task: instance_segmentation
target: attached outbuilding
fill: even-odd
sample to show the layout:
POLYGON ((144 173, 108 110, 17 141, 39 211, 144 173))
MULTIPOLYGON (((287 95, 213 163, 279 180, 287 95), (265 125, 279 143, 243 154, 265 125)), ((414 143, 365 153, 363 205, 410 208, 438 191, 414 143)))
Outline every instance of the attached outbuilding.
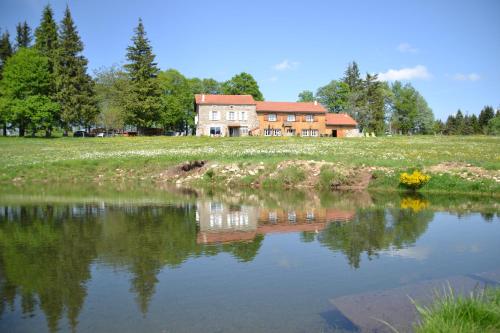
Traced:
POLYGON ((343 113, 335 114, 337 113, 326 113, 326 135, 334 137, 354 137, 359 136, 359 131, 357 127, 358 125, 356 121, 351 117, 347 114, 343 113))

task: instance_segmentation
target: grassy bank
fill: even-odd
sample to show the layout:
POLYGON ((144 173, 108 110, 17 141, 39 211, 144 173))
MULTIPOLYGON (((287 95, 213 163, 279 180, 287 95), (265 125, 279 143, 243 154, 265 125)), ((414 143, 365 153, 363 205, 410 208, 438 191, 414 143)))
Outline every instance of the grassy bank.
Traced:
MULTIPOLYGON (((496 178, 500 169, 500 138, 479 136, 473 137, 450 137, 415 136, 409 137, 357 138, 342 139, 324 138, 272 138, 258 137, 236 138, 160 137, 102 138, 57 138, 53 139, 29 138, 0 138, 0 151, 2 158, 0 166, 0 183, 71 183, 108 182, 113 183, 132 182, 165 181, 164 176, 170 168, 186 161, 205 160, 214 165, 236 165, 250 167, 262 166, 261 174, 271 175, 275 167, 284 161, 313 161, 330 163, 333 168, 322 170, 315 181, 318 186, 328 182, 329 174, 341 182, 347 170, 367 168, 376 175, 370 186, 375 189, 397 189, 397 176, 400 171, 415 167, 430 168, 443 164, 448 165, 450 170, 431 170, 432 180, 424 190, 433 191, 473 192, 498 193, 500 189, 496 178)), ((309 175, 300 170, 291 169, 259 182, 260 186, 279 186, 284 183, 290 186, 309 181, 309 175)), ((197 182, 224 184, 225 175, 215 173, 201 178, 197 182)), ((235 186, 249 186, 258 176, 248 175, 239 180, 235 186)))
POLYGON ((417 325, 415 331, 418 333, 442 333, 446 332, 455 333, 477 333, 500 332, 500 288, 487 290, 471 297, 457 296, 450 291, 446 295, 439 297, 433 305, 429 307, 424 307, 416 306, 421 316, 421 323, 417 325))

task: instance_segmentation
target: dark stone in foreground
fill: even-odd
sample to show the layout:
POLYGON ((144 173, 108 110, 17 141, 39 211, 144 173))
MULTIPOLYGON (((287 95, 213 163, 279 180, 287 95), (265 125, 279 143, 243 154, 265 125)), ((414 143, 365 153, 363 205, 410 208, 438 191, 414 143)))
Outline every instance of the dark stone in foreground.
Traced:
POLYGON ((419 320, 416 309, 411 299, 420 305, 429 305, 435 297, 436 292, 440 294, 448 293, 450 286, 455 294, 467 295, 488 287, 500 285, 500 274, 500 270, 465 276, 455 276, 443 279, 430 280, 413 284, 398 288, 340 297, 331 300, 335 307, 358 328, 360 332, 394 332, 384 321, 388 323, 401 333, 413 331, 413 323, 419 320))

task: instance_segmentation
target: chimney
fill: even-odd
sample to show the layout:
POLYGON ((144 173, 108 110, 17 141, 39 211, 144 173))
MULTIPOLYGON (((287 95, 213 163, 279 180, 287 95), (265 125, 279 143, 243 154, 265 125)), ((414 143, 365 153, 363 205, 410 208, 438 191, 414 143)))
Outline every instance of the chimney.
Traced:
POLYGON ((205 94, 202 94, 202 98, 201 101, 204 102, 205 102, 205 94))
POLYGON ((315 105, 317 105, 317 101, 315 99, 314 104, 315 105))

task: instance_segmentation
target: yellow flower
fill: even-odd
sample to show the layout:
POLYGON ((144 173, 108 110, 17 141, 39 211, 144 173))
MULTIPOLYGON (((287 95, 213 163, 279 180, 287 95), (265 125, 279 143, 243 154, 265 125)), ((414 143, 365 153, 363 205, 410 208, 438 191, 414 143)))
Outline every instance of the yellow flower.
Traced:
POLYGON ((410 189, 416 189, 420 188, 424 185, 429 181, 431 177, 417 170, 416 170, 411 174, 409 174, 405 172, 400 175, 400 184, 410 189))

